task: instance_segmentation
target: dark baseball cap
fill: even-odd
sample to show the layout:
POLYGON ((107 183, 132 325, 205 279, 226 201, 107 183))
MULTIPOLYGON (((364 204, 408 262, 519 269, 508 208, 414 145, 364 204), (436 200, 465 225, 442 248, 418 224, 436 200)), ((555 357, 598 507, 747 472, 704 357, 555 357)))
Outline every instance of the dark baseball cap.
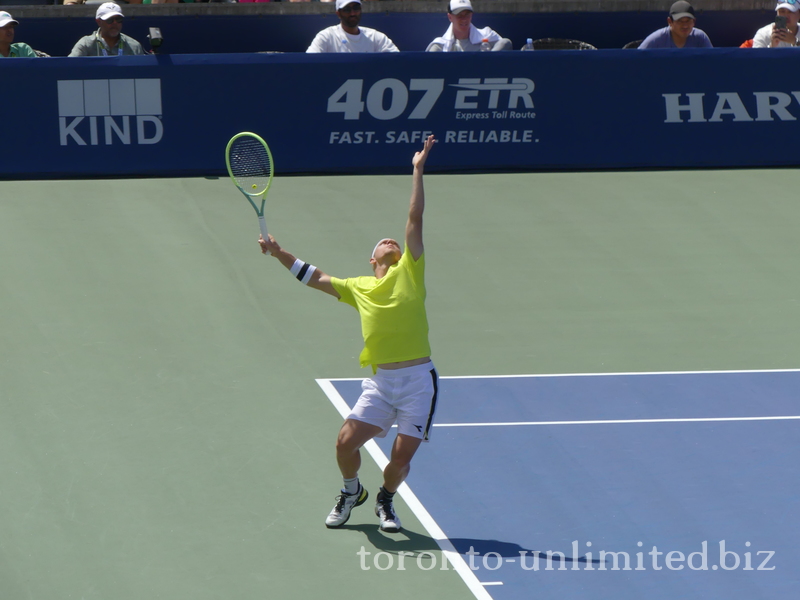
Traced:
POLYGON ((685 17, 695 19, 694 9, 690 3, 684 0, 680 0, 671 5, 669 16, 674 20, 678 20, 685 17))

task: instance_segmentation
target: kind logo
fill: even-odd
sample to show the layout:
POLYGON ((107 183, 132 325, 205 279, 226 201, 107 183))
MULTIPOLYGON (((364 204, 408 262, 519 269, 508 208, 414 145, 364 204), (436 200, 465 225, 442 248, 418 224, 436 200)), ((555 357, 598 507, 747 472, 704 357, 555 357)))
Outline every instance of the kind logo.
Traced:
POLYGON ((72 144, 84 146, 112 145, 116 143, 147 145, 157 144, 163 137, 161 86, 160 79, 98 79, 94 80, 58 80, 59 127, 60 145, 65 146, 72 144))

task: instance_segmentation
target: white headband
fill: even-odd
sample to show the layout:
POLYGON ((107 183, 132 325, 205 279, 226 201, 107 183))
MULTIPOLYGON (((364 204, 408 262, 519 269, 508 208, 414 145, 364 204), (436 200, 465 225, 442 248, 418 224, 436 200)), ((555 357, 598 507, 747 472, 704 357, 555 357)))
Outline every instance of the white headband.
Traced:
POLYGON ((391 239, 393 238, 383 238, 376 244, 372 252, 371 257, 373 260, 375 257, 375 253, 382 242, 386 241, 391 239))

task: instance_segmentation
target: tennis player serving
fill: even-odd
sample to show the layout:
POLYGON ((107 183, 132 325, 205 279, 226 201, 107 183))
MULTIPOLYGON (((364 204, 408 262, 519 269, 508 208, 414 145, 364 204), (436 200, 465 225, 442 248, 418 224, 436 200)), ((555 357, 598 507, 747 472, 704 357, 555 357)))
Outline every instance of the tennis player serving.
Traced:
POLYGON ((394 422, 399 426, 389 462, 383 473, 383 484, 378 493, 375 511, 380 520, 380 530, 392 533, 400 531, 401 523, 393 507, 393 495, 409 474, 411 460, 422 442, 429 439, 437 400, 438 376, 431 359, 425 303, 426 293, 424 281, 425 262, 422 231, 422 220, 424 208, 423 169, 435 141, 432 134, 426 139, 422 150, 413 156, 413 178, 404 249, 395 240, 387 238, 379 240, 369 260, 375 275, 341 279, 327 275, 316 267, 304 262, 282 248, 271 235, 258 239, 263 253, 270 252, 302 283, 331 295, 355 308, 360 314, 364 346, 360 356, 361 367, 372 366, 373 376, 364 380, 361 395, 340 430, 336 444, 336 458, 345 483, 342 492, 326 520, 326 527, 335 528, 347 523, 353 508, 364 504, 368 497, 367 490, 359 483, 358 473, 361 463, 360 448, 373 437, 385 437, 394 422))

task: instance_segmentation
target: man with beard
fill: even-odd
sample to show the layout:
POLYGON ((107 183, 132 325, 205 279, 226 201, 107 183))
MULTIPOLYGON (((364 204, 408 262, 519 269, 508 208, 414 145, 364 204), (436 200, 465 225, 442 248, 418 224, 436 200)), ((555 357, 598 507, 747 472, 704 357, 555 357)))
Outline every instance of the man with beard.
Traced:
POLYGON ((91 56, 108 56, 143 55, 144 51, 140 43, 134 39, 121 33, 124 16, 119 6, 112 2, 106 2, 99 7, 96 12, 96 22, 99 28, 95 33, 83 37, 77 42, 69 55, 70 57, 91 56))
POLYGON ((386 35, 374 29, 359 26, 361 18, 361 0, 336 0, 336 12, 340 20, 340 24, 329 27, 318 33, 307 50, 308 53, 352 52, 399 52, 398 48, 386 35))

